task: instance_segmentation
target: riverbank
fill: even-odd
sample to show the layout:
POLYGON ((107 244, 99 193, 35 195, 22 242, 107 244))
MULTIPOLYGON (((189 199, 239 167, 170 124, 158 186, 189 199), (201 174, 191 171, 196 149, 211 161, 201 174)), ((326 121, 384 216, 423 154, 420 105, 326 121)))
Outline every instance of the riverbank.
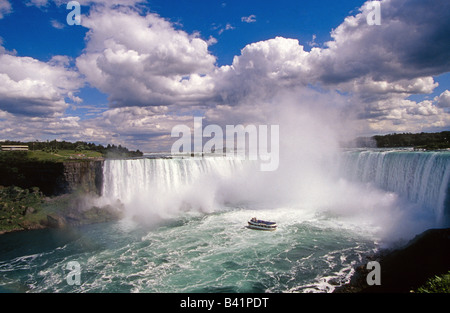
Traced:
POLYGON ((80 192, 67 193, 62 195, 49 197, 43 195, 38 188, 24 189, 15 186, 3 187, 0 186, 0 235, 11 232, 50 228, 62 228, 70 226, 77 226, 95 223, 114 221, 122 218, 122 208, 120 203, 114 206, 108 205, 98 205, 96 202, 98 195, 80 192))
POLYGON ((367 257, 367 262, 357 267, 354 275, 349 284, 336 288, 335 293, 404 293, 417 292, 420 287, 425 285, 429 279, 441 275, 446 275, 450 270, 450 228, 443 229, 430 229, 418 235, 402 248, 391 250, 384 250, 376 255, 367 257), (366 277, 375 269, 367 270, 367 263, 371 261, 377 261, 380 265, 380 285, 368 286, 366 277))

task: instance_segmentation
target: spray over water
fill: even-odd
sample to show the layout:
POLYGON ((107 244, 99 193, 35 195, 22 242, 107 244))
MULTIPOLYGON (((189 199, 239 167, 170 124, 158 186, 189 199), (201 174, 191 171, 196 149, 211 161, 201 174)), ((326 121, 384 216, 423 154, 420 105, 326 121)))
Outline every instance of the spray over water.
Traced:
MULTIPOLYGON (((273 102, 262 105, 266 114, 260 123, 280 125, 280 140, 279 144, 280 158, 278 170, 271 172, 259 171, 258 161, 211 157, 196 160, 188 158, 120 160, 106 161, 104 169, 105 178, 103 196, 113 200, 118 199, 123 202, 130 216, 139 216, 140 220, 156 221, 167 218, 173 218, 185 213, 213 213, 230 209, 262 210, 265 216, 276 217, 280 209, 290 212, 291 218, 298 218, 300 223, 305 216, 327 216, 344 226, 365 229, 386 240, 393 241, 399 238, 408 238, 419 232, 443 222, 443 203, 447 190, 449 172, 448 159, 430 159, 428 165, 418 166, 413 156, 409 158, 406 154, 392 164, 379 161, 363 162, 364 153, 355 155, 344 153, 338 144, 342 137, 352 135, 351 129, 342 127, 351 124, 351 120, 343 119, 340 111, 328 103, 336 98, 308 92, 302 105, 296 105, 292 95, 281 95, 273 102), (430 185, 429 177, 435 177, 436 182, 430 185), (439 162, 437 166, 431 165, 434 161, 439 162), (391 185, 396 182, 399 187, 391 185), (432 166, 435 172, 430 172, 432 166)), ((383 158, 383 153, 373 152, 372 158, 383 158)))

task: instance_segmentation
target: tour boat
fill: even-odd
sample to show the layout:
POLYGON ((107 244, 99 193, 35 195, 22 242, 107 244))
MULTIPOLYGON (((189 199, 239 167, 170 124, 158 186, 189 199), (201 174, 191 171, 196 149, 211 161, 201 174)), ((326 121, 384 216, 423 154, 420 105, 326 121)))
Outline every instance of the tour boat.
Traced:
POLYGON ((271 222, 267 221, 259 220, 255 217, 248 221, 248 228, 252 229, 268 231, 272 231, 276 230, 277 226, 278 225, 274 222, 271 222))

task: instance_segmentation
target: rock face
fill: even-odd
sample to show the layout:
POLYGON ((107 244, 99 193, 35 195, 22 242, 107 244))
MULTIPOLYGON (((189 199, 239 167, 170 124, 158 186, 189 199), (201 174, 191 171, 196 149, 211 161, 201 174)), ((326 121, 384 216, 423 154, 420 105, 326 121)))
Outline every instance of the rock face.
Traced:
POLYGON ((366 265, 359 266, 350 284, 337 289, 335 292, 393 293, 407 293, 418 288, 426 282, 426 280, 436 275, 444 274, 450 270, 450 228, 445 229, 430 229, 417 236, 404 247, 393 251, 383 252, 379 255, 372 258, 379 262, 381 271, 381 285, 377 285, 369 286, 365 280, 370 271, 366 269, 366 265))
POLYGON ((63 162, 63 184, 65 192, 71 192, 79 190, 85 192, 91 193, 95 193, 101 195, 102 186, 103 182, 103 161, 84 161, 80 162, 63 162))
POLYGON ((68 212, 61 212, 49 214, 47 216, 47 220, 44 226, 51 228, 57 228, 59 229, 69 227, 74 227, 88 224, 109 222, 118 220, 123 217, 123 213, 122 208, 108 205, 101 207, 91 207, 84 210, 79 210, 73 209, 68 212))
POLYGON ((38 187, 45 195, 50 196, 59 195, 76 191, 81 191, 100 195, 103 181, 103 160, 85 160, 81 161, 53 162, 27 161, 14 165, 14 171, 6 175, 1 175, 0 180, 0 185, 7 186, 14 185, 25 189, 33 187, 38 187))

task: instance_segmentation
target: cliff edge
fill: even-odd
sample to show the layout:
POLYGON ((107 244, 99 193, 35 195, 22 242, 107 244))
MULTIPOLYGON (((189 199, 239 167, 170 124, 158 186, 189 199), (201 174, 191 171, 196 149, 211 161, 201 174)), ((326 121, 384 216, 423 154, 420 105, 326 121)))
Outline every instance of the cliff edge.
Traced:
POLYGON ((0 163, 0 186, 15 186, 28 189, 37 187, 47 196, 55 196, 76 191, 81 191, 101 195, 101 191, 103 180, 103 159, 93 160, 84 160, 59 162, 41 161, 23 158, 12 158, 0 163))
POLYGON ((430 278, 436 275, 442 275, 446 273, 450 270, 450 228, 444 229, 430 229, 417 236, 402 248, 391 251, 383 251, 369 260, 379 262, 380 266, 380 285, 369 286, 366 280, 367 276, 371 270, 368 270, 366 264, 359 266, 350 283, 336 289, 334 293, 408 293, 415 290, 424 284, 430 278))

